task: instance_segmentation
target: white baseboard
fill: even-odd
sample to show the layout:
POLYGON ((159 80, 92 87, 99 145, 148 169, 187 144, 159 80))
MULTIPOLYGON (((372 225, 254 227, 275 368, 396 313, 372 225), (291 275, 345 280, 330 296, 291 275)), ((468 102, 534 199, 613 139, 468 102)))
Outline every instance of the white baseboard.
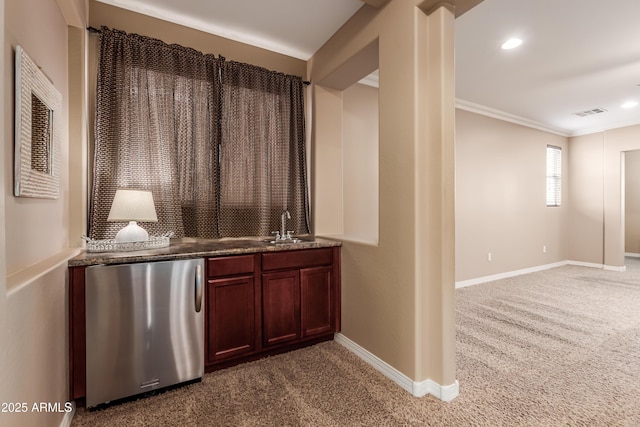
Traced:
POLYGON ((581 266, 595 268, 603 269, 608 271, 625 272, 626 270, 626 266, 611 266, 602 264, 582 262, 576 261, 567 261, 566 263, 569 265, 581 266))
POLYGON ((443 386, 430 379, 420 382, 415 382, 392 366, 340 333, 335 333, 334 340, 355 354, 402 388, 416 397, 421 397, 430 394, 444 401, 450 401, 459 395, 459 385, 457 380, 452 385, 443 386))
POLYGON ((640 258, 640 253, 625 252, 625 257, 640 258))
POLYGON ((578 261, 572 261, 570 260, 565 262, 567 266, 568 265, 579 266, 593 268, 604 269, 605 265, 603 264, 586 262, 578 261))
MULTIPOLYGON (((602 264, 568 260, 558 262, 529 268, 528 268, 481 277, 456 282, 455 286, 456 289, 493 281, 525 274, 541 271, 566 265, 580 266, 585 267, 603 269, 608 271, 625 272, 626 270, 626 266, 610 266, 602 264)), ((625 256, 633 256, 633 254, 625 254, 625 256)), ((640 253, 636 255, 640 258, 640 253)))
POLYGON ((549 269, 567 265, 568 261, 559 262, 533 267, 487 276, 471 279, 456 282, 455 288, 461 288, 478 284, 502 279, 549 269))

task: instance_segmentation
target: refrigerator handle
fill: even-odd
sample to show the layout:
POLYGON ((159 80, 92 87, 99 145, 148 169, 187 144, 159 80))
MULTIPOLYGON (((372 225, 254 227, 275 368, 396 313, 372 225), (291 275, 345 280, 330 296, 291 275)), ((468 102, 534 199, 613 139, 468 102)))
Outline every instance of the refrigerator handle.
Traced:
POLYGON ((203 287, 202 280, 202 268, 200 264, 196 265, 195 278, 195 312, 201 312, 202 302, 203 287))

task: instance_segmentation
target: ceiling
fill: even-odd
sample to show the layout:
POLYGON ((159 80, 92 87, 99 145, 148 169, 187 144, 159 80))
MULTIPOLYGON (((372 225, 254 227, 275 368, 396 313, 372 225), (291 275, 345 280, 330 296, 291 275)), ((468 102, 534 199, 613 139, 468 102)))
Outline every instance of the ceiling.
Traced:
POLYGON ((640 107, 624 109, 620 106, 631 99, 640 102, 640 0, 486 0, 456 20, 456 93, 459 107, 486 113, 565 135, 578 135, 627 125, 640 123, 640 107), (502 50, 500 45, 510 37, 517 37, 523 40, 522 46, 512 50, 502 50), (581 117, 573 114, 603 108, 606 112, 581 117))
MULTIPOLYGON (((640 100, 640 0, 631 0, 486 0, 456 19, 456 91, 458 107, 567 136, 594 132, 627 125, 640 123, 640 107, 622 110, 621 103, 631 100, 640 100), (499 47, 509 37, 519 37, 524 41, 519 48, 507 51, 499 47), (607 111, 582 117, 573 113, 592 111, 596 109, 607 111)), ((364 3, 357 0, 97 0, 102 2, 305 60, 309 59, 364 3)))
POLYGON ((364 3, 360 0, 128 0, 97 0, 103 3, 109 4, 213 34, 304 60, 309 59, 364 3))

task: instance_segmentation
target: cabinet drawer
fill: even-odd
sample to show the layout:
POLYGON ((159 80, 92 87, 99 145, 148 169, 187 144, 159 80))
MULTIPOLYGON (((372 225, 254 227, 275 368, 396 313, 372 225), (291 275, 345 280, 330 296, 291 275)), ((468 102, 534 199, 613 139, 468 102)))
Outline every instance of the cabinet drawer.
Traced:
POLYGON ((240 256, 235 256, 215 258, 210 258, 207 260, 208 274, 209 277, 219 277, 239 274, 254 273, 254 255, 238 255, 240 256))
POLYGON ((331 265, 333 261, 333 252, 331 248, 320 248, 318 249, 312 249, 288 251, 265 253, 262 254, 262 271, 284 269, 289 269, 331 265))

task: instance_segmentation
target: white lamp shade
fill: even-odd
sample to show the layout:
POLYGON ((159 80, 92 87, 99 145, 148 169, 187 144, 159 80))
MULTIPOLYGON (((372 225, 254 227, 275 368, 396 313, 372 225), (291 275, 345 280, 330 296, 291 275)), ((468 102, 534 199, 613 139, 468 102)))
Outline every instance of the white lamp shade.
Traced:
POLYGON ((151 191, 141 190, 117 189, 107 221, 114 222, 136 221, 145 222, 156 222, 158 221, 152 194, 151 191))

